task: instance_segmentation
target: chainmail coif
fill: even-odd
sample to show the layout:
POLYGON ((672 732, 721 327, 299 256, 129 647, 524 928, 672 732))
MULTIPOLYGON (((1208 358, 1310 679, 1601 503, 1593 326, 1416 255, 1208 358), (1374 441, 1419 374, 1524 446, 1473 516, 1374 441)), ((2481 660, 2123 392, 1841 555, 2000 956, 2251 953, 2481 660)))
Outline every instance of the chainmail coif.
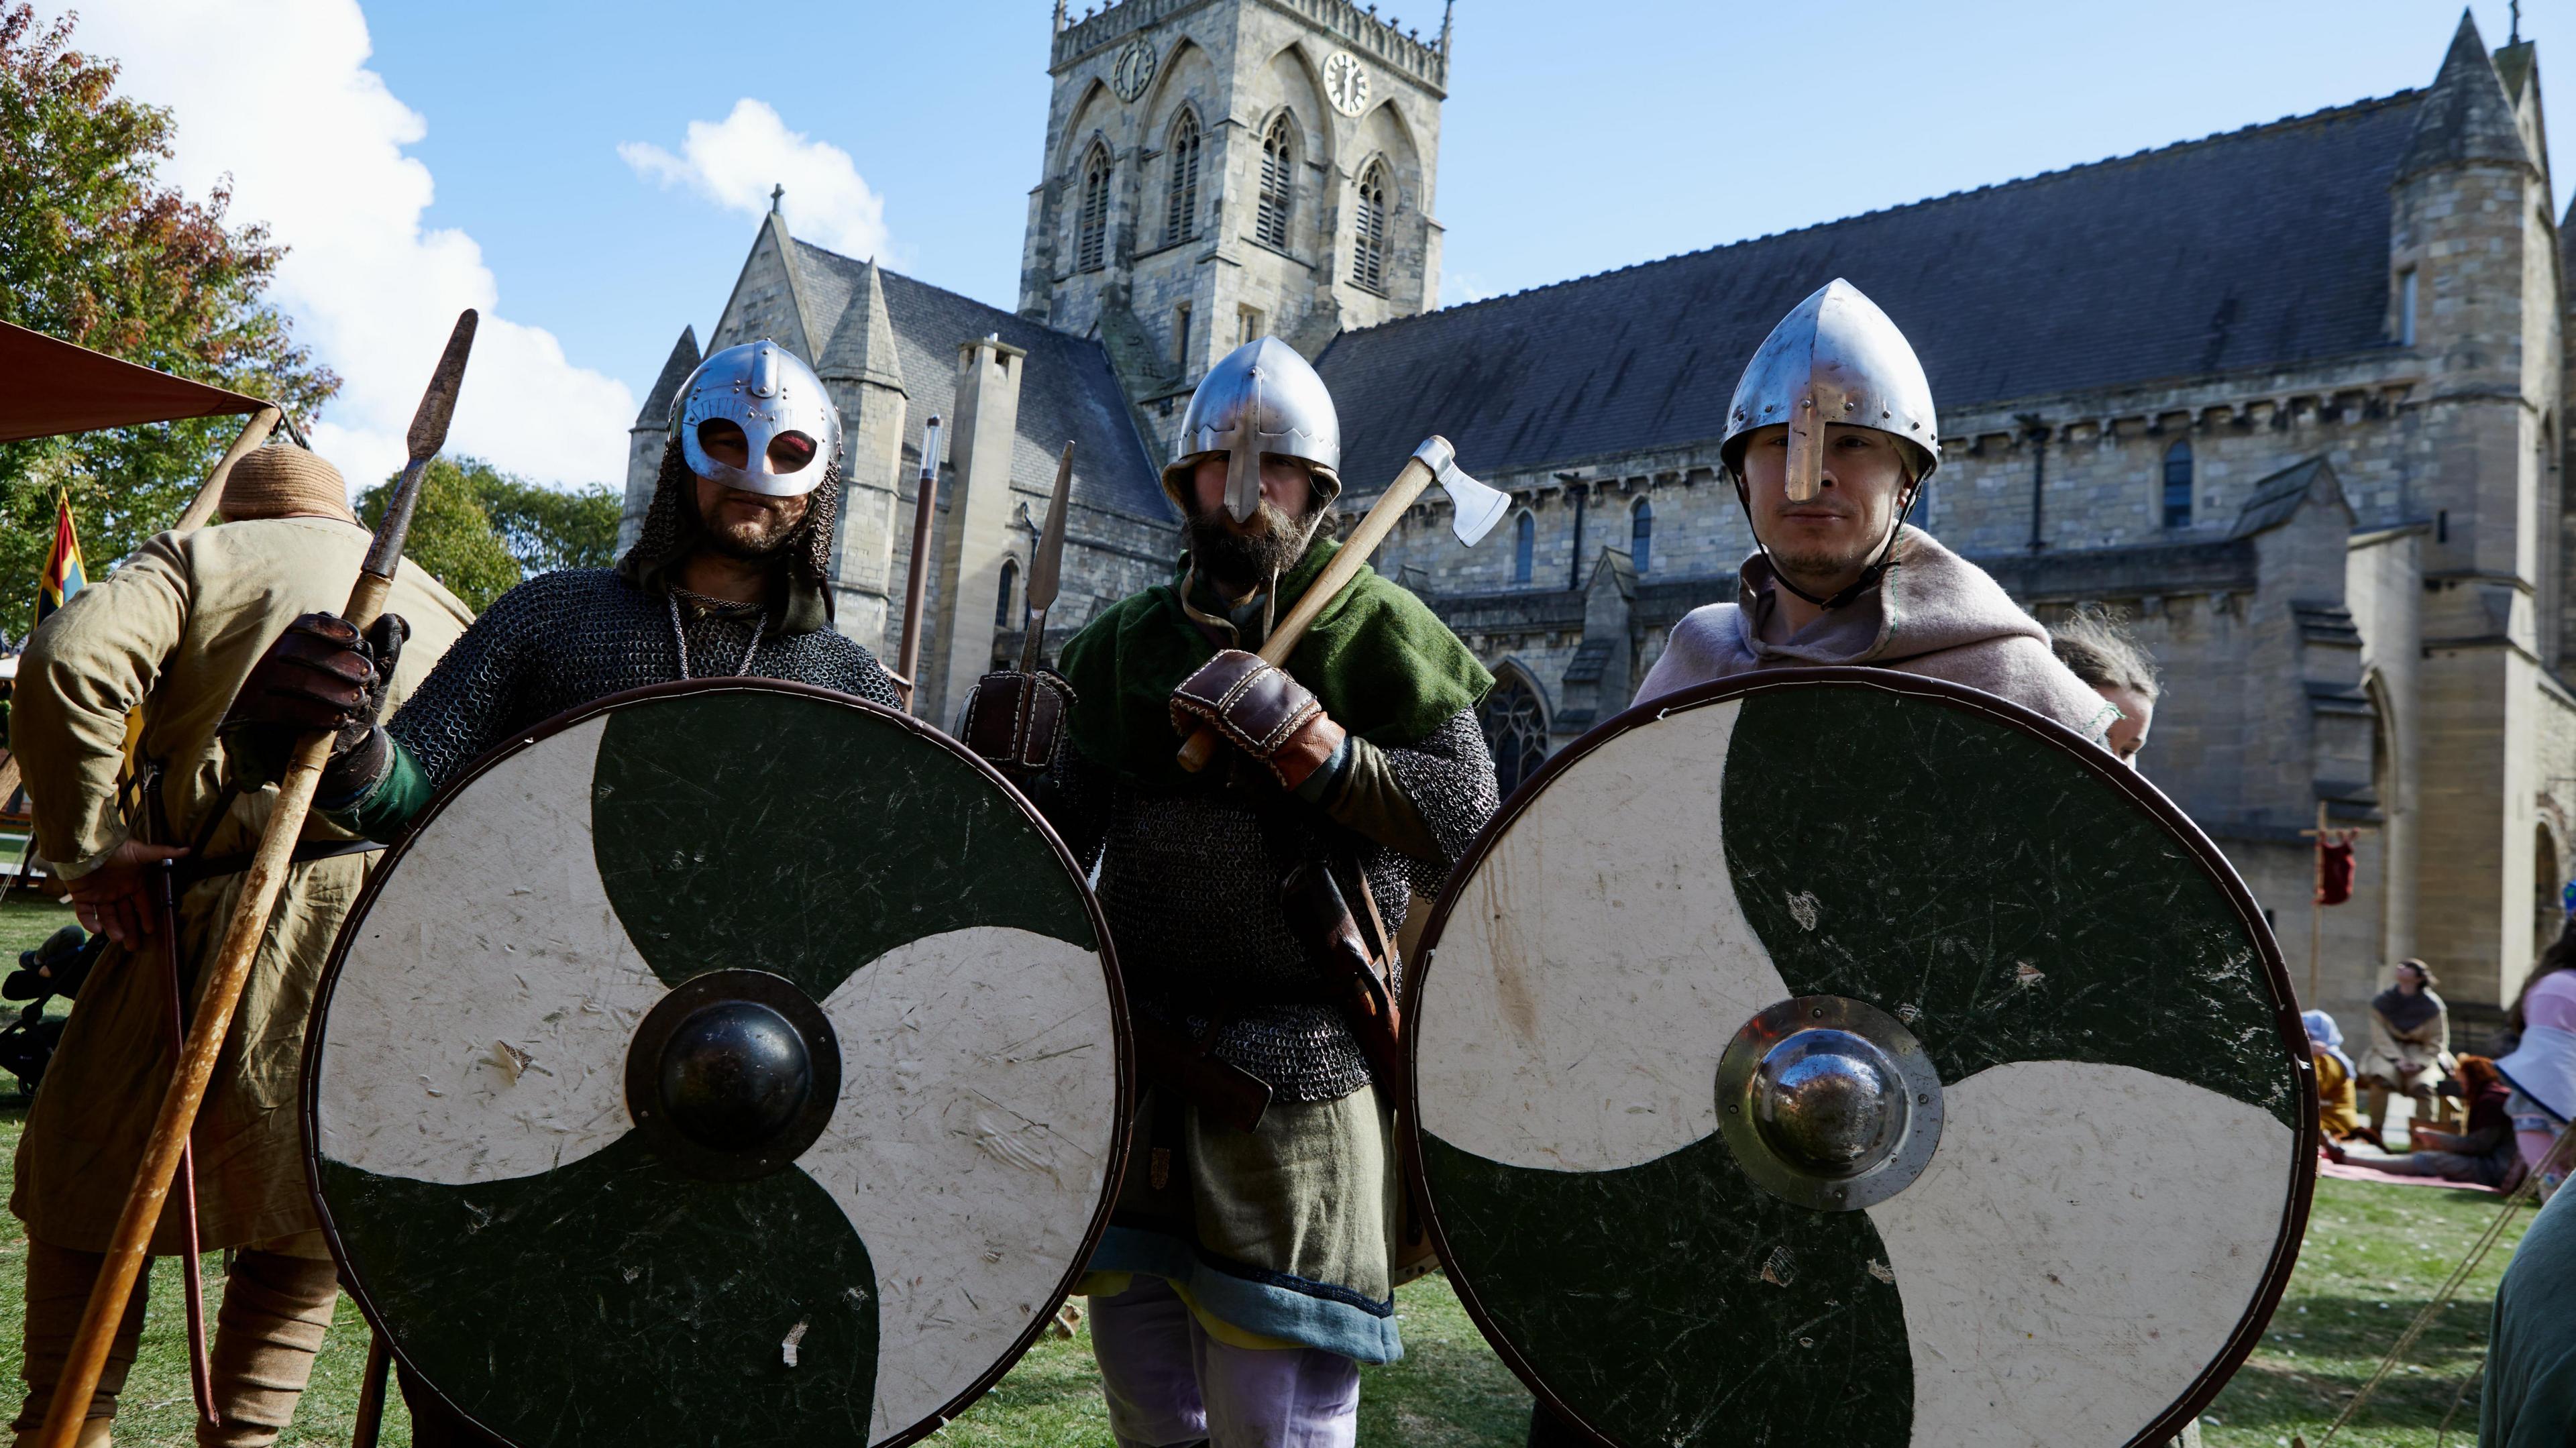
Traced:
POLYGON ((693 478, 676 444, 666 448, 659 485, 642 534, 616 569, 567 570, 538 576, 507 592, 477 619, 386 726, 435 786, 444 785, 480 755, 533 724, 616 692, 679 680, 688 677, 729 675, 748 658, 745 675, 807 683, 899 708, 890 678, 867 649, 829 629, 828 553, 839 492, 837 467, 827 475, 785 553, 786 588, 765 614, 674 594, 669 574, 705 535, 695 513, 693 478))
MULTIPOLYGON (((831 554, 841 490, 840 461, 836 454, 829 462, 822 482, 808 495, 808 512, 782 545, 781 556, 788 586, 771 604, 770 620, 773 630, 792 634, 825 627, 831 620, 831 554)), ((668 582, 666 575, 705 540, 705 528, 696 508, 696 480, 677 437, 666 442, 653 498, 637 539, 617 565, 617 573, 648 593, 658 593, 668 582)))

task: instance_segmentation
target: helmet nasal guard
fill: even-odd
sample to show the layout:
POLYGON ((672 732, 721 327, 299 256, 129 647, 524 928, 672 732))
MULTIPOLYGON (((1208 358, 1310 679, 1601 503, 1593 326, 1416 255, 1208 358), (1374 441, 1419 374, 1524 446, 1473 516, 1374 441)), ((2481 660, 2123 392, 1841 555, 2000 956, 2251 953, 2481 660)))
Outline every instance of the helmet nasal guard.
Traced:
POLYGON ((1820 491, 1826 426, 1834 424, 1871 428, 1910 443, 1917 484, 1937 468, 1940 457, 1934 401, 1923 367, 1904 335, 1879 307, 1846 280, 1837 278, 1806 298, 1774 327, 1748 364, 1734 392, 1721 445, 1721 460, 1740 479, 1748 434, 1767 425, 1786 424, 1789 429, 1788 498, 1810 500, 1820 491))
POLYGON ((700 476, 739 490, 771 497, 802 497, 822 482, 841 444, 841 420, 826 388, 811 368, 772 340, 764 339, 719 350, 706 358, 684 382, 673 405, 670 426, 691 469, 700 476), (703 433, 708 424, 721 421, 739 426, 748 450, 747 464, 740 467, 717 460, 708 453, 703 433))
POLYGON ((1185 516, 1192 511, 1188 490, 1195 464, 1210 455, 1226 455, 1230 466, 1224 507, 1239 522, 1252 518, 1260 503, 1260 463, 1263 453, 1296 459, 1311 468, 1318 502, 1328 506, 1342 489, 1339 477, 1340 433, 1337 412, 1323 381, 1301 355, 1275 338, 1264 337, 1239 347, 1212 367, 1192 394, 1176 439, 1173 462, 1163 470, 1163 489, 1185 516))

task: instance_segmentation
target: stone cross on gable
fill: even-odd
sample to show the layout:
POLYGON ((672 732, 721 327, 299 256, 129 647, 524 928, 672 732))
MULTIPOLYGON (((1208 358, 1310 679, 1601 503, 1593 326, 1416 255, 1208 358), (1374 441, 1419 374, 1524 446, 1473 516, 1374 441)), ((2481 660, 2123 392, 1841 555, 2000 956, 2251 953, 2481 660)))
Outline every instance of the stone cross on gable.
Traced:
POLYGON ((784 189, 782 183, 774 183, 770 197, 772 204, 770 209, 773 214, 780 213, 784 189))

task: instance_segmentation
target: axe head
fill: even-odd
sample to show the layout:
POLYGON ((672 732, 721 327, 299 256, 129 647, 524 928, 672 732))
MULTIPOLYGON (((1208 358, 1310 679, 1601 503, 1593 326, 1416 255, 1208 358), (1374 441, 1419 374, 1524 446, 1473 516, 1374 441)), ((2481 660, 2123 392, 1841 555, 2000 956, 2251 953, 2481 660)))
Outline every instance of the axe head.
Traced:
POLYGON ((1491 531, 1510 508, 1510 496, 1477 481, 1457 465, 1453 448, 1445 438, 1435 435, 1419 445, 1412 455, 1431 471, 1436 482, 1445 490, 1454 507, 1453 532, 1462 545, 1472 547, 1491 531))

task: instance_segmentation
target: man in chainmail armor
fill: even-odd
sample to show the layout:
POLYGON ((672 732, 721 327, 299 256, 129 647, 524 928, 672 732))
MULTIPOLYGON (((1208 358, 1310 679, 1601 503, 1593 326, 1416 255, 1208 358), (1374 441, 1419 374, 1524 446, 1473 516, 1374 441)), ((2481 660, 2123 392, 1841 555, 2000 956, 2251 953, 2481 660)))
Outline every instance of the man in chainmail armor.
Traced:
POLYGON ((1096 876, 1148 1070, 1136 1146, 1113 1221, 1083 1283, 1114 1432, 1123 1448, 1200 1443, 1315 1448, 1354 1442, 1360 1365, 1401 1356, 1392 1296, 1401 1191, 1389 1115, 1395 1082, 1377 1080, 1344 993, 1290 921, 1282 884, 1303 865, 1347 871, 1353 914, 1373 910, 1390 933, 1415 895, 1429 897, 1497 803, 1494 763, 1473 715, 1492 678, 1416 597, 1363 567, 1280 670, 1252 654, 1340 546, 1318 532, 1338 491, 1338 418, 1320 379, 1292 349, 1263 338, 1212 368, 1192 399, 1164 488, 1190 521, 1178 578, 1110 605, 1063 649, 1061 683, 1073 698, 1067 738, 1033 792, 1077 859, 1096 876), (1226 742, 1203 774, 1175 763, 1183 732, 1208 726, 1226 742), (1214 1097, 1229 1076, 1253 1091, 1257 1125, 1214 1097), (1168 1068, 1174 1045, 1198 1070, 1183 1077, 1168 1068))
MULTIPOLYGON (((385 664, 398 653, 406 625, 390 614, 364 637, 332 614, 303 615, 256 664, 224 723, 227 745, 274 777, 298 735, 324 728, 338 731, 315 806, 340 826, 379 841, 395 838, 475 759, 540 721, 616 692, 699 677, 756 676, 816 685, 896 707, 891 680, 867 650, 830 629, 829 561, 839 496, 840 419, 819 377, 776 343, 764 340, 711 354, 680 388, 656 492, 639 539, 614 569, 556 571, 514 587, 469 627, 389 724, 377 724, 385 664)), ((417 1448, 494 1443, 405 1374, 417 1448)))

